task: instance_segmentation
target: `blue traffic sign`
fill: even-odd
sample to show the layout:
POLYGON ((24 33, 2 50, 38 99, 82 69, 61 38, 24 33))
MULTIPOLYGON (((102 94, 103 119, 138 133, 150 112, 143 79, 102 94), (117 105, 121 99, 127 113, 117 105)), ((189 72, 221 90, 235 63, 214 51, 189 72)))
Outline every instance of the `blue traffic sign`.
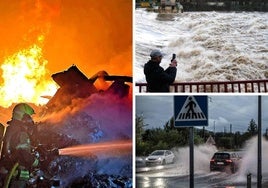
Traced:
POLYGON ((200 126, 208 126, 208 97, 206 96, 174 96, 174 115, 175 127, 179 127, 200 126))

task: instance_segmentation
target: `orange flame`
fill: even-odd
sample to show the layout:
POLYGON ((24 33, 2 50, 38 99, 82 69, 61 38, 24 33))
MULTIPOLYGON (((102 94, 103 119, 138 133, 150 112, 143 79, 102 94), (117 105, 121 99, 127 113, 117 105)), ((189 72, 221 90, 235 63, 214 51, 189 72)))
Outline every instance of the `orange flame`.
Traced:
MULTIPOLYGON (((63 1, 59 0, 47 1, 43 0, 27 1, 1 2, 0 27, 1 25, 0 34, 3 38, 0 42, 0 55, 1 62, 0 69, 0 73, 3 79, 0 78, 0 106, 7 107, 16 102, 31 102, 37 104, 44 104, 49 100, 39 97, 43 95, 52 96, 55 92, 57 87, 48 75, 45 67, 53 73, 56 71, 65 69, 69 66, 64 63, 52 63, 59 62, 75 63, 80 68, 84 67, 83 73, 89 76, 100 70, 106 70, 109 74, 116 75, 132 75, 132 21, 132 0, 103 1, 63 1), (16 50, 19 46, 19 51, 2 60, 2 53, 8 53, 12 50, 16 50), (48 62, 42 56, 43 51, 48 62), (93 9, 97 11, 88 11, 93 9)), ((106 89, 110 84, 105 83, 102 89, 106 89)))
MULTIPOLYGON (((0 98, 1 96, 0 105, 6 107, 18 102, 29 102, 34 103, 38 105, 46 103, 48 99, 42 98, 41 95, 46 95, 53 96, 57 89, 57 85, 53 81, 48 79, 48 72, 45 67, 47 62, 42 56, 42 49, 38 45, 34 44, 27 49, 20 50, 20 51, 6 58, 2 64, 1 67, 3 73, 2 76, 4 82, 0 89, 0 98)), ((42 39, 43 35, 38 38, 42 39)))
MULTIPOLYGON (((48 62, 47 60, 43 58, 43 47, 45 39, 49 32, 51 24, 51 20, 57 16, 60 10, 58 1, 53 3, 38 0, 34 2, 30 1, 12 2, 14 6, 20 7, 15 12, 13 19, 7 21, 13 28, 7 27, 11 32, 8 38, 12 38, 14 31, 19 35, 23 34, 23 43, 18 46, 25 46, 15 53, 4 58, 0 68, 2 69, 2 81, 0 87, 0 106, 7 107, 11 106, 12 103, 25 102, 30 102, 39 105, 47 103, 48 99, 41 96, 53 96, 55 93, 58 87, 48 74, 47 66, 48 62)), ((8 3, 3 5, 8 7, 8 3)))

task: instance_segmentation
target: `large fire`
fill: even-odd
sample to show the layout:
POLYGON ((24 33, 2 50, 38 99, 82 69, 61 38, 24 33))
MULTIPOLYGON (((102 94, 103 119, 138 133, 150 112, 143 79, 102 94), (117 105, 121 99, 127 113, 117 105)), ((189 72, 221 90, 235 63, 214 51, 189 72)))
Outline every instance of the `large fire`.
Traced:
POLYGON ((48 72, 46 68, 47 61, 43 58, 42 53, 42 48, 35 44, 27 48, 20 51, 10 56, 5 59, 1 66, 2 72, 3 84, 0 89, 0 98, 1 96, 0 105, 6 107, 10 106, 12 103, 25 102, 29 102, 34 103, 38 105, 46 103, 48 99, 41 96, 53 96, 57 89, 57 85, 50 79, 48 79, 48 72))
MULTIPOLYGON (((5 107, 10 107, 13 103, 26 102, 33 103, 37 105, 41 105, 48 102, 47 96, 53 96, 57 89, 56 83, 52 80, 47 68, 48 61, 43 56, 43 47, 51 25, 51 20, 56 9, 58 13, 58 7, 51 4, 52 8, 42 1, 22 1, 20 2, 12 2, 12 5, 17 8, 13 10, 12 17, 8 16, 5 21, 0 23, 3 24, 3 28, 9 31, 1 34, 6 36, 4 47, 8 54, 3 54, 4 56, 1 63, 1 69, 2 77, 0 85, 0 106, 5 107), (15 52, 11 53, 8 39, 17 39, 16 46, 12 45, 15 52)), ((3 2, 2 5, 7 8, 11 5, 3 2)), ((5 15, 5 11, 4 13, 0 15, 5 15)), ((8 15, 9 11, 6 12, 8 15)))
MULTIPOLYGON (((56 72, 64 70, 73 64, 77 65, 88 78, 97 72, 103 70, 112 75, 132 75, 132 0, 120 0, 112 1, 108 0, 100 1, 88 1, 84 0, 70 1, 52 0, 54 1, 38 0, 26 0, 24 1, 15 1, 11 3, 7 1, 0 1, 0 36, 2 37, 0 43, 0 107, 10 107, 12 103, 25 102, 30 102, 38 105, 47 103, 49 99, 41 96, 53 96, 56 91, 57 87, 56 83, 52 80, 51 75, 56 72)), ((105 90, 111 85, 101 80, 97 80, 94 84, 98 89, 105 90)))

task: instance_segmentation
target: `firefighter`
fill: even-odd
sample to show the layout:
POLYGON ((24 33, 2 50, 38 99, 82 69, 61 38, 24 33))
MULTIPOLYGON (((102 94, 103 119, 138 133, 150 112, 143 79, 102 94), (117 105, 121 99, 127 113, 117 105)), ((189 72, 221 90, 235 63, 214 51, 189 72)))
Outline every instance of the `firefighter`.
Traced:
POLYGON ((2 163, 8 171, 5 181, 6 186, 22 188, 26 187, 30 172, 32 168, 37 166, 39 161, 38 160, 38 155, 32 152, 32 136, 34 128, 34 123, 31 117, 32 114, 34 114, 34 110, 27 104, 21 103, 14 107, 11 120, 7 122, 8 126, 6 130, 3 146, 2 157, 1 156, 2 163))

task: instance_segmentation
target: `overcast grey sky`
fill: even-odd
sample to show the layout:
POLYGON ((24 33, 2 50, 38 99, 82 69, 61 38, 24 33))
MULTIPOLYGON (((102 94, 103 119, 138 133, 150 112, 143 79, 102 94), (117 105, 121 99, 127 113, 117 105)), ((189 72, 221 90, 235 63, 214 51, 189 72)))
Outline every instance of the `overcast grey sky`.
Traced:
MULTIPOLYGON (((205 129, 214 130, 214 123, 216 132, 227 130, 225 131, 230 132, 230 124, 232 124, 232 132, 238 131, 243 132, 247 131, 248 126, 251 119, 254 119, 257 124, 258 122, 258 95, 208 95, 208 108, 209 126, 205 129)), ((140 95, 135 97, 136 107, 136 115, 143 115, 144 117, 145 124, 149 124, 148 128, 152 128, 161 127, 172 117, 174 113, 173 106, 173 96, 169 95, 161 96, 149 95, 140 95)), ((263 132, 268 126, 268 96, 262 96, 262 124, 263 132)))

